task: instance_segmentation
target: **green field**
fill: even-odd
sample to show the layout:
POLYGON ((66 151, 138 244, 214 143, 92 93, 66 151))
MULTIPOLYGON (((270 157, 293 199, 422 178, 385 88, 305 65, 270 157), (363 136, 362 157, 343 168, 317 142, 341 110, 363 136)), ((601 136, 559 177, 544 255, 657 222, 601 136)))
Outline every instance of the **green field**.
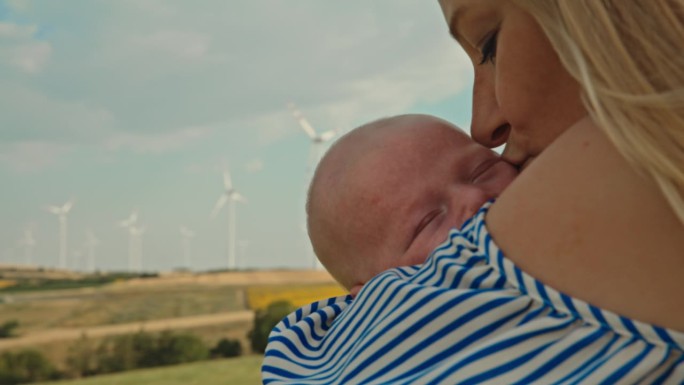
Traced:
POLYGON ((132 371, 118 374, 98 376, 84 379, 43 383, 38 385, 167 385, 257 385, 261 383, 259 370, 263 356, 253 355, 231 359, 209 361, 164 368, 158 368, 132 371))

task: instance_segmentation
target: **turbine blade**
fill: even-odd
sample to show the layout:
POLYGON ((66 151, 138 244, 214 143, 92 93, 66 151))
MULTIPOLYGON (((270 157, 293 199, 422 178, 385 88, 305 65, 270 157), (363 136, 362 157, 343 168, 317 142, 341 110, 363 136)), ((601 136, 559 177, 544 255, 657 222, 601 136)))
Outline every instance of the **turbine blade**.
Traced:
POLYGON ((301 112, 297 109, 293 103, 288 103, 288 107, 291 111, 292 114, 309 137, 312 140, 316 138, 316 132, 315 130, 301 112))
POLYGON ((228 196, 226 194, 222 194, 217 201, 213 210, 212 209, 211 217, 214 218, 220 211, 227 201, 228 200, 228 196))
POLYGON ((45 211, 46 210, 54 214, 59 215, 61 212, 61 208, 57 206, 51 206, 53 205, 45 207, 45 211))

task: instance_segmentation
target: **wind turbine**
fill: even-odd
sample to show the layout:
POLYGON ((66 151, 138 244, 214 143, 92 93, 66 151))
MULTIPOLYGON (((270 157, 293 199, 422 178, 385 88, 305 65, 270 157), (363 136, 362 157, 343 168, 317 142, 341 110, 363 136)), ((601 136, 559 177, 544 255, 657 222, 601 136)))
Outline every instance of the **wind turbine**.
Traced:
MULTIPOLYGON (((320 160, 323 152, 323 145, 334 138, 337 134, 337 130, 331 130, 318 134, 308 121, 292 102, 287 104, 294 117, 299 123, 301 127, 308 136, 310 140, 309 156, 308 161, 303 195, 305 200, 309 184, 316 166, 320 160)), ((305 252, 310 260, 312 268, 316 270, 322 269, 322 266, 313 252, 306 228, 306 217, 304 216, 302 220, 303 236, 303 241, 305 252)))
POLYGON ((82 266, 83 262, 83 255, 84 257, 82 250, 77 249, 72 252, 72 266, 73 266, 70 270, 75 271, 80 267, 84 267, 82 266))
POLYGON ((182 239, 183 257, 184 264, 186 268, 190 269, 191 242, 191 239, 195 236, 194 232, 185 226, 181 226, 180 231, 182 239))
POLYGON ((126 229, 128 231, 129 237, 128 263, 129 270, 133 270, 133 265, 135 250, 135 244, 133 232, 131 230, 135 225, 137 223, 138 215, 136 210, 133 210, 127 219, 122 220, 118 222, 119 226, 126 229))
POLYGON ((235 247, 236 226, 235 221, 235 202, 246 202, 245 198, 233 188, 230 174, 228 171, 224 171, 223 175, 224 183, 224 191, 218 199, 211 214, 211 218, 215 218, 225 204, 228 203, 229 227, 228 252, 228 268, 232 270, 236 268, 235 247))
POLYGON ((299 124, 310 140, 310 146, 308 163, 307 168, 307 174, 311 174, 321 157, 324 144, 334 138, 337 134, 337 130, 331 130, 318 134, 314 128, 292 102, 287 104, 292 114, 299 124))
POLYGON ((28 266, 32 264, 32 255, 33 249, 36 243, 35 238, 34 240, 32 229, 28 228, 24 230, 24 236, 19 240, 20 246, 21 244, 24 248, 25 262, 28 266))
POLYGON ((142 272, 143 266, 142 262, 143 258, 143 247, 142 236, 146 231, 146 227, 144 226, 137 227, 133 225, 129 227, 129 232, 134 245, 132 249, 133 251, 132 258, 128 261, 131 265, 132 270, 138 272, 142 272))
POLYGON ((60 206, 48 206, 47 209, 50 212, 58 216, 59 222, 59 235, 60 242, 59 263, 59 267, 62 269, 66 267, 67 249, 67 215, 72 208, 74 204, 73 199, 60 206))
POLYGON ((95 236, 91 230, 86 231, 86 236, 87 240, 84 246, 87 251, 88 263, 88 267, 87 265, 88 271, 95 272, 95 247, 99 244, 99 240, 95 236))

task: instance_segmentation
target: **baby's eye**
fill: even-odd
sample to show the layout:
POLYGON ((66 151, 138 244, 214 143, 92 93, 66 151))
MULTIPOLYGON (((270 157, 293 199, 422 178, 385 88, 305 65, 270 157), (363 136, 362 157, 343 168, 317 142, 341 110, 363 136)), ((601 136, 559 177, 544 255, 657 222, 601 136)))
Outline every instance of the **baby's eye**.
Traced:
POLYGON ((479 64, 482 65, 489 61, 493 64, 496 55, 497 43, 499 28, 493 31, 486 37, 483 45, 481 50, 482 54, 482 58, 479 64))
POLYGON ((440 214, 443 210, 442 208, 439 208, 428 213, 421 221, 415 229, 413 238, 415 239, 422 231, 436 216, 440 214))

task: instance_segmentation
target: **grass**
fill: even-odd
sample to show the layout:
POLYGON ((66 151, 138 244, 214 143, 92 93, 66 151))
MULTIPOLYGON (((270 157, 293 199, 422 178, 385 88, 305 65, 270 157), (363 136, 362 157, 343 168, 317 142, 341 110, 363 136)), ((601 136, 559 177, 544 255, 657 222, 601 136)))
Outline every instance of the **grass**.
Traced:
POLYGON ((236 358, 203 362, 170 367, 139 370, 116 374, 97 376, 84 379, 42 383, 37 385, 176 385, 256 385, 261 384, 259 368, 263 357, 258 355, 236 358))

